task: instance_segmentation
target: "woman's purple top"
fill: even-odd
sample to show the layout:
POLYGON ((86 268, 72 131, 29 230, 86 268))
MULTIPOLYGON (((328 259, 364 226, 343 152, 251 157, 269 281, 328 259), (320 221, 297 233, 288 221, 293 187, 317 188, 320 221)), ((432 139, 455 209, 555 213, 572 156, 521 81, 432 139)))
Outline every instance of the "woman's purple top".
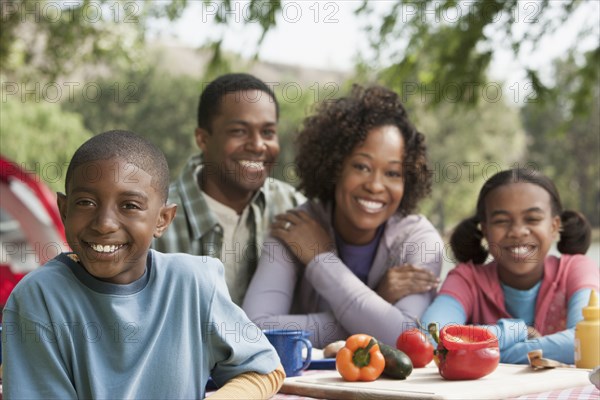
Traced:
MULTIPOLYGON (((306 265, 302 264, 285 245, 273 237, 267 237, 263 244, 261 258, 245 297, 243 307, 249 317, 262 329, 302 329, 312 331, 310 339, 315 347, 323 347, 332 341, 346 339, 350 334, 361 333, 369 334, 390 345, 394 345, 399 333, 416 325, 416 319, 421 317, 435 295, 435 290, 406 296, 392 305, 377 294, 376 287, 389 268, 405 264, 411 264, 430 270, 435 276, 439 276, 443 258, 444 244, 439 234, 429 221, 423 216, 394 214, 386 222, 365 282, 359 278, 341 258, 336 250, 319 253, 306 265)), ((297 209, 306 212, 325 227, 333 240, 334 234, 331 219, 331 207, 310 200, 297 209)))

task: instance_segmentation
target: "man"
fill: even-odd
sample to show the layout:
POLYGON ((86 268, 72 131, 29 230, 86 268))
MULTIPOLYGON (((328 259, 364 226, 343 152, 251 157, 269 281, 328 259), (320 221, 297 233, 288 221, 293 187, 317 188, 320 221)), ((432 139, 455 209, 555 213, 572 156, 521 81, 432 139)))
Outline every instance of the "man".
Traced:
POLYGON ((225 277, 231 297, 236 304, 241 305, 248 285, 256 267, 263 240, 275 215, 279 214, 304 202, 306 198, 290 185, 269 177, 280 151, 277 132, 279 109, 274 93, 264 82, 248 74, 228 74, 220 77, 209 84, 201 95, 198 110, 198 126, 195 132, 196 143, 203 153, 190 158, 181 175, 170 187, 169 202, 178 204, 178 211, 171 228, 160 238, 155 241, 154 247, 161 252, 181 252, 198 255, 208 255, 220 258, 225 266, 225 277))

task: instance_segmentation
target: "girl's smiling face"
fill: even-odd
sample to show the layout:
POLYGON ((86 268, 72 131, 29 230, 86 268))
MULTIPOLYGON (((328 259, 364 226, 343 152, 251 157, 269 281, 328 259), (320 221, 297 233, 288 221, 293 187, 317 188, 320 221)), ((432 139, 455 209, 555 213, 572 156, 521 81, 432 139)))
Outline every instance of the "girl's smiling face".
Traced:
POLYGON ((59 194, 58 201, 68 243, 71 248, 77 255, 84 268, 94 277, 111 283, 124 284, 130 283, 142 276, 145 270, 147 254, 153 237, 159 237, 168 226, 175 214, 175 205, 167 206, 156 188, 152 183, 152 176, 136 166, 117 158, 90 162, 76 167, 68 187, 67 195, 59 194))
POLYGON ((335 189, 334 227, 339 235, 348 243, 357 244, 365 244, 374 238, 376 229, 390 218, 398 209, 404 193, 404 183, 402 167, 404 156, 404 141, 401 133, 396 126, 384 125, 370 130, 364 142, 356 146, 344 161, 335 189))
POLYGON ((490 253, 498 264, 498 271, 501 281, 509 286, 523 290, 529 289, 542 279, 544 260, 556 237, 560 226, 560 217, 552 214, 551 199, 549 193, 543 188, 535 184, 523 182, 517 182, 500 186, 488 193, 485 199, 485 220, 482 224, 482 231, 488 243, 490 253))

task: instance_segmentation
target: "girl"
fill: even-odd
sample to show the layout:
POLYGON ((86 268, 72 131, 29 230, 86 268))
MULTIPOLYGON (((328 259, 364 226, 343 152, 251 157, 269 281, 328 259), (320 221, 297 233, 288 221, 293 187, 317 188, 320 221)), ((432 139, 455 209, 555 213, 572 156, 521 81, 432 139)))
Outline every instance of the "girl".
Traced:
POLYGON ((490 324, 500 340, 501 363, 527 363, 527 352, 536 349, 543 349, 544 357, 570 364, 574 363, 574 327, 582 318, 581 309, 587 305, 591 290, 599 290, 599 268, 592 260, 584 255, 590 245, 591 233, 590 225, 582 214, 572 211, 563 211, 558 192, 550 179, 535 170, 513 169, 500 172, 489 179, 482 188, 477 202, 476 215, 461 222, 451 236, 451 247, 459 264, 449 273, 443 284, 438 296, 423 316, 424 326, 436 321, 442 327, 447 324, 490 324), (556 236, 561 236, 557 245, 562 257, 547 255, 556 236), (489 253, 493 257, 492 261, 484 265, 489 253), (482 238, 487 242, 487 246, 482 246, 482 238))
POLYGON ((300 146, 296 159, 301 178, 301 187, 311 200, 300 207, 277 217, 269 238, 265 241, 260 261, 245 298, 244 309, 250 318, 263 328, 308 329, 314 334, 311 338, 314 346, 320 347, 354 333, 367 333, 392 346, 403 329, 414 325, 432 300, 441 268, 443 243, 437 231, 425 217, 414 213, 417 203, 429 193, 430 177, 426 165, 426 148, 423 135, 413 127, 396 93, 381 87, 363 88, 356 86, 350 96, 322 104, 317 114, 308 118, 298 138, 300 146))

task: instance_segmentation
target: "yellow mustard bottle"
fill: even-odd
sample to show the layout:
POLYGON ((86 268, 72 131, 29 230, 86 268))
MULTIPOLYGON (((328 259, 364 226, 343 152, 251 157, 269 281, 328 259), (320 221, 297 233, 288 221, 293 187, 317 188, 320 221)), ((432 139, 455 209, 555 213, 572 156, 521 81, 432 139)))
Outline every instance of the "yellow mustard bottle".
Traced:
POLYGON ((577 323, 575 329, 575 364, 577 368, 586 368, 590 369, 600 365, 600 311, 598 295, 596 291, 592 290, 590 294, 588 305, 582 309, 584 319, 577 323))

